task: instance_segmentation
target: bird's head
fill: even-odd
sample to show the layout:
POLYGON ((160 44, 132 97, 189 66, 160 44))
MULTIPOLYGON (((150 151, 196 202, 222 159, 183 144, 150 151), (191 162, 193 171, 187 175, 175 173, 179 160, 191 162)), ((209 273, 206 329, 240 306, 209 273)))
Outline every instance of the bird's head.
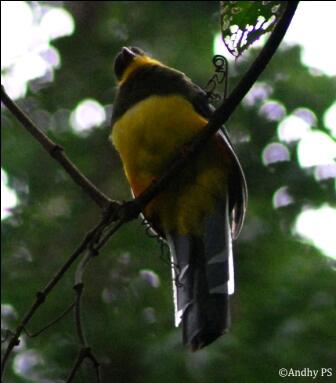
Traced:
POLYGON ((123 47, 116 57, 114 63, 114 70, 117 80, 120 84, 126 80, 129 76, 132 73, 139 68, 146 65, 163 65, 158 61, 153 59, 147 55, 146 55, 144 51, 137 47, 123 47))

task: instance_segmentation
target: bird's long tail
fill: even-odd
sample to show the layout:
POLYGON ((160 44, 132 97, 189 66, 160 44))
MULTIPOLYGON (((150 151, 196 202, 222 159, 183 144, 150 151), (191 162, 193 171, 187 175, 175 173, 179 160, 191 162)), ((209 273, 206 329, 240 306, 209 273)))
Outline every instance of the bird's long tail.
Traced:
POLYGON ((230 325, 229 295, 233 293, 233 269, 231 231, 229 222, 228 207, 226 202, 226 206, 221 206, 210 216, 205 219, 203 236, 189 235, 182 235, 175 232, 168 234, 167 238, 171 253, 175 311, 175 323, 177 327, 182 321, 183 329, 183 338, 184 344, 194 351, 198 350, 212 342, 225 332, 230 325))

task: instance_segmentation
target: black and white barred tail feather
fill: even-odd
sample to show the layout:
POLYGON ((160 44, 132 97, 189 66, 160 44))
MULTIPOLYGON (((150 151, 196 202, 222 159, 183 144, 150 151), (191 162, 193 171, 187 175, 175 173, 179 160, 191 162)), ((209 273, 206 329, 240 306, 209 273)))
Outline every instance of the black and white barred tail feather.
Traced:
POLYGON ((175 310, 175 323, 177 327, 182 321, 183 331, 183 341, 191 350, 195 351, 211 343, 226 331, 230 325, 229 295, 233 293, 234 285, 232 250, 232 244, 228 202, 226 201, 218 205, 217 210, 204 220, 203 232, 202 236, 190 235, 183 235, 176 233, 168 233, 167 238, 171 253, 175 310))

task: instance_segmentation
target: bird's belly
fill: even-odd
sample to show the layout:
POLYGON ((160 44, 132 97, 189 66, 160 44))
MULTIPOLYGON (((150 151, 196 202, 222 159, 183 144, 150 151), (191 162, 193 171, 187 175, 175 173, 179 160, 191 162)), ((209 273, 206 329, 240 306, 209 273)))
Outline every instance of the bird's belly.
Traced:
MULTIPOLYGON (((121 157, 127 177, 134 194, 138 195, 163 173, 176 153, 207 124, 207 120, 198 114, 187 100, 177 95, 170 96, 153 96, 138 103, 132 107, 113 125, 112 140, 121 157)), ((167 189, 152 201, 145 209, 145 214, 149 219, 155 216, 165 231, 177 230, 182 233, 198 231, 203 216, 214 208, 216 200, 226 193, 227 165, 213 139, 196 158, 192 160, 170 184, 167 189)))

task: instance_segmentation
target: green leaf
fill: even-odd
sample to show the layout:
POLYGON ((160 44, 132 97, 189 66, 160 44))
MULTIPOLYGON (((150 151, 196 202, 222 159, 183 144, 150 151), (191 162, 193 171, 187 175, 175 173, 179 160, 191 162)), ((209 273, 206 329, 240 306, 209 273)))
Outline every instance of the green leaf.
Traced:
POLYGON ((237 58, 251 45, 266 33, 272 30, 281 16, 286 6, 287 2, 281 1, 221 1, 220 4, 222 38, 225 45, 229 52, 237 58))

